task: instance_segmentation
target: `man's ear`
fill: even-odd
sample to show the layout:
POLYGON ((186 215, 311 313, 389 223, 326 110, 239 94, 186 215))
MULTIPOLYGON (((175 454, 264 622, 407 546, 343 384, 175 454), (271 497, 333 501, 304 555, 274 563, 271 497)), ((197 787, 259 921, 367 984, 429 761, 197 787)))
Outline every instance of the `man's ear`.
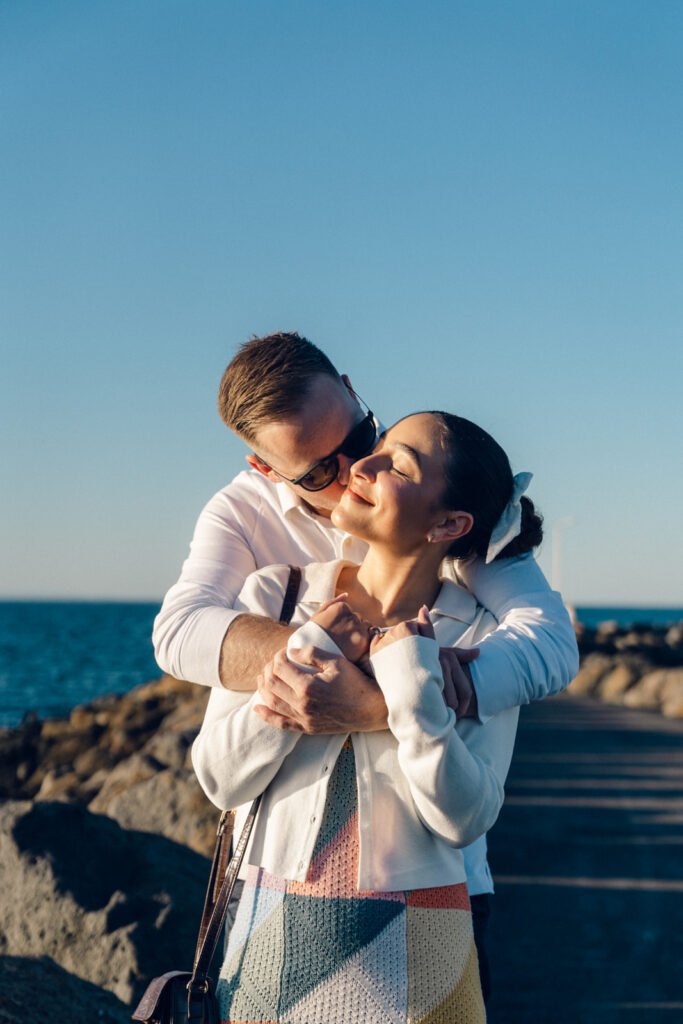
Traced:
POLYGON ((246 461, 250 467, 274 482, 279 482, 281 479, 277 473, 268 466, 264 462, 260 460, 258 456, 253 453, 248 453, 245 457, 246 461))
POLYGON ((341 379, 349 392, 355 401, 358 402, 357 396, 352 386, 348 374, 341 374, 341 379))
POLYGON ((436 543, 446 541, 451 542, 467 534, 472 529, 474 522, 473 516, 470 513, 461 511, 455 511, 453 512, 448 512, 444 518, 431 529, 428 535, 428 541, 436 543))

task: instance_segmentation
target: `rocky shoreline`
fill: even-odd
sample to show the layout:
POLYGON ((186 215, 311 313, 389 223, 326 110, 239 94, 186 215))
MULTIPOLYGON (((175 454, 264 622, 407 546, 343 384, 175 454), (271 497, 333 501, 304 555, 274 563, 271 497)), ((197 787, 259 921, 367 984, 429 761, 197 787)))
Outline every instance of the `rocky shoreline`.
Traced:
MULTIPOLYGON (((120 696, 106 696, 75 708, 66 718, 42 720, 31 715, 16 729, 0 729, 0 890, 4 912, 0 927, 0 965, 5 984, 0 987, 0 1024, 31 1024, 50 1016, 89 1024, 94 1016, 106 1023, 130 1020, 130 1008, 151 977, 170 969, 185 969, 191 964, 218 813, 202 793, 192 773, 189 748, 201 722, 208 694, 205 689, 164 676, 120 696)), ((614 623, 604 623, 594 631, 577 625, 582 666, 568 693, 683 718, 683 623, 665 630, 645 626, 624 630, 614 623)))
POLYGON ((0 966, 4 983, 0 988, 0 1024, 36 1024, 46 1018, 88 1024, 95 1018, 108 1024, 129 1021, 132 1008, 151 978, 167 970, 191 968, 219 812, 203 795, 192 773, 189 750, 203 717, 208 691, 164 676, 120 696, 106 696, 73 709, 68 717, 41 721, 32 715, 15 729, 0 729, 0 895, 4 912, 0 921, 0 966))
POLYGON ((621 628, 616 622, 609 621, 600 624, 596 629, 589 629, 579 623, 576 628, 581 659, 579 672, 566 692, 579 696, 586 696, 608 703, 655 712, 671 718, 683 717, 683 622, 663 629, 646 624, 635 625, 628 629, 621 628))

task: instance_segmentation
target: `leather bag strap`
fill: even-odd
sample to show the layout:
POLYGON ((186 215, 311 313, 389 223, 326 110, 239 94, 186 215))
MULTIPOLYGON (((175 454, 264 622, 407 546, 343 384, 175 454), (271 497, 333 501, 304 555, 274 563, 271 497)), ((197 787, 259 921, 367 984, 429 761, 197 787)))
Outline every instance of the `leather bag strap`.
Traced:
MULTIPOLYGON (((192 977, 187 986, 190 1002, 194 992, 201 993, 206 991, 208 972, 224 920, 230 898, 249 839, 261 800, 260 794, 252 803, 237 845, 226 869, 227 857, 234 826, 235 811, 223 811, 217 830, 217 838, 197 942, 192 977)), ((302 576, 300 567, 290 566, 290 573, 281 611, 280 622, 286 624, 290 623, 296 604, 302 576)))

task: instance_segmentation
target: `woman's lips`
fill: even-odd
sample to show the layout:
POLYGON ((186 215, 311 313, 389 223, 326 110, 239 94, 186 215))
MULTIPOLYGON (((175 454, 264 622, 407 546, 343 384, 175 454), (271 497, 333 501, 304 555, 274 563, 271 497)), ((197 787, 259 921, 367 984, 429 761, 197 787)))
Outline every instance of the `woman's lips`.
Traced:
POLYGON ((372 502, 357 491, 353 489, 353 487, 349 485, 346 490, 346 494, 350 499, 363 504, 371 506, 375 503, 372 502))

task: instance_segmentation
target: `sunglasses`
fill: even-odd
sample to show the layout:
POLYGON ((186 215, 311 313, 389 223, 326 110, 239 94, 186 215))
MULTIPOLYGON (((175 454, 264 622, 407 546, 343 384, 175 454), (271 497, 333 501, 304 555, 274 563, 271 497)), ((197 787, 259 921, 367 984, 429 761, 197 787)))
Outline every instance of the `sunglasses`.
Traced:
POLYGON ((366 415, 349 433, 338 447, 328 455, 317 462, 308 470, 298 478, 294 479, 287 478, 275 470, 282 479, 307 491, 312 492, 320 491, 334 482, 339 474, 339 455, 343 455, 356 461, 366 455, 374 448, 377 438, 377 429, 373 413, 369 409, 366 415))

